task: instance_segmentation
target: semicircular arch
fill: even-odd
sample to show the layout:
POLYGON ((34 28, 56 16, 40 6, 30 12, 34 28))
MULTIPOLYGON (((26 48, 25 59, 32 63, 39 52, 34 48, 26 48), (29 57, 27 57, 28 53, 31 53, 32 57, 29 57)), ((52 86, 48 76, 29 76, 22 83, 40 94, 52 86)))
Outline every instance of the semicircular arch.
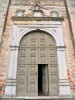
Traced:
MULTIPOLYGON (((54 39, 56 41, 56 45, 59 46, 60 46, 61 43, 59 42, 61 42, 54 31, 46 29, 40 29, 39 31, 42 31, 46 33, 51 35, 54 39)), ((19 44, 22 38, 27 34, 34 31, 38 31, 36 29, 30 29, 26 30, 23 30, 17 38, 16 41, 16 45, 19 46, 19 44)))

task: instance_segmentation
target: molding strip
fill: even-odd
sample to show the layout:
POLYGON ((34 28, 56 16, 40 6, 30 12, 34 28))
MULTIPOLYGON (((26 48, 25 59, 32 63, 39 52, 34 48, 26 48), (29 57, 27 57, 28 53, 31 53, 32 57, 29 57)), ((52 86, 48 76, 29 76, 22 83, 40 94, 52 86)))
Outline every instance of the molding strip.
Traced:
POLYGON ((27 17, 23 16, 21 17, 13 16, 12 19, 14 21, 64 21, 64 18, 62 17, 27 17))

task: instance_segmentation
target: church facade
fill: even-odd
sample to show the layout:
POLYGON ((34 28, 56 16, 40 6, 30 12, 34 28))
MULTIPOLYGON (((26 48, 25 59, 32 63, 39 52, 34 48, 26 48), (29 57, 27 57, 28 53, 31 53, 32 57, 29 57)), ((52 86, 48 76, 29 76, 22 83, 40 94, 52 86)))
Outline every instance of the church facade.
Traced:
POLYGON ((0 90, 1 98, 3 98, 3 100, 12 100, 10 99, 17 100, 37 100, 41 99, 52 100, 73 100, 75 97, 75 10, 74 12, 75 6, 75 1, 73 0, 21 0, 5 0, 3 1, 5 2, 1 1, 2 5, 1 7, 3 10, 1 13, 1 24, 0 31, 1 29, 0 40, 0 90))

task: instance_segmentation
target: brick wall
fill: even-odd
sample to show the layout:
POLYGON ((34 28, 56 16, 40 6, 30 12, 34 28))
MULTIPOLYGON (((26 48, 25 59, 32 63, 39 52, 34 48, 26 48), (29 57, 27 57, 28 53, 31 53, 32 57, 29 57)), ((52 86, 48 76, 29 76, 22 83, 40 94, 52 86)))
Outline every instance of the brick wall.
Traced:
MULTIPOLYGON (((3 39, 2 41, 2 36, 4 33, 3 32, 6 19, 7 12, 9 1, 10 0, 0 0, 0 52, 1 50, 2 46, 1 48, 2 43, 3 39)), ((3 76, 4 71, 1 64, 2 60, 1 62, 2 58, 2 56, 0 54, 0 94, 3 94, 4 92, 3 88, 5 81, 4 74, 3 76)))
POLYGON ((73 46, 73 51, 74 53, 71 55, 74 56, 74 63, 72 63, 73 65, 72 67, 70 63, 70 67, 71 66, 69 70, 68 71, 69 78, 71 81, 70 80, 71 84, 71 87, 75 93, 75 1, 75 0, 64 0, 66 1, 65 4, 66 2, 66 7, 69 21, 70 33, 73 46))
POLYGON ((1 42, 1 41, 3 30, 6 17, 8 7, 9 1, 10 0, 0 0, 0 44, 1 42))
POLYGON ((66 0, 68 12, 69 12, 70 19, 72 27, 73 34, 74 40, 75 43, 75 0, 66 0))

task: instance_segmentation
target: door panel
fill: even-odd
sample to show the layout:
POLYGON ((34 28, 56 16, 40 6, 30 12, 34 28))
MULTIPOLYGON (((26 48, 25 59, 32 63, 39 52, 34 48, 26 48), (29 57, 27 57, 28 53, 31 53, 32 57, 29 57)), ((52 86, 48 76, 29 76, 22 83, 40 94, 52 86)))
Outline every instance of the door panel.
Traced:
POLYGON ((19 67, 17 73, 18 73, 17 82, 18 83, 17 88, 17 96, 25 96, 26 95, 27 83, 27 67, 29 66, 25 65, 18 65, 19 67))
POLYGON ((58 72, 57 74, 58 71, 57 64, 53 64, 55 65, 49 65, 49 95, 52 96, 59 96, 59 86, 58 83, 59 85, 58 76, 58 72))
POLYGON ((39 95, 37 94, 38 92, 38 88, 37 84, 38 82, 38 72, 37 65, 29 65, 28 70, 28 93, 29 93, 33 96, 39 95))
POLYGON ((30 48, 29 51, 28 56, 29 54, 29 58, 28 61, 29 59, 29 64, 38 64, 38 56, 37 58, 38 54, 38 49, 34 48, 30 48))
POLYGON ((38 57, 38 63, 41 64, 48 64, 47 57, 47 48, 39 48, 38 51, 39 57, 38 55, 39 59, 38 57))
POLYGON ((48 65, 42 65, 42 80, 43 92, 44 95, 48 95, 48 65))
POLYGON ((28 64, 28 48, 22 47, 20 47, 19 50, 19 54, 18 61, 18 65, 21 65, 28 64))

